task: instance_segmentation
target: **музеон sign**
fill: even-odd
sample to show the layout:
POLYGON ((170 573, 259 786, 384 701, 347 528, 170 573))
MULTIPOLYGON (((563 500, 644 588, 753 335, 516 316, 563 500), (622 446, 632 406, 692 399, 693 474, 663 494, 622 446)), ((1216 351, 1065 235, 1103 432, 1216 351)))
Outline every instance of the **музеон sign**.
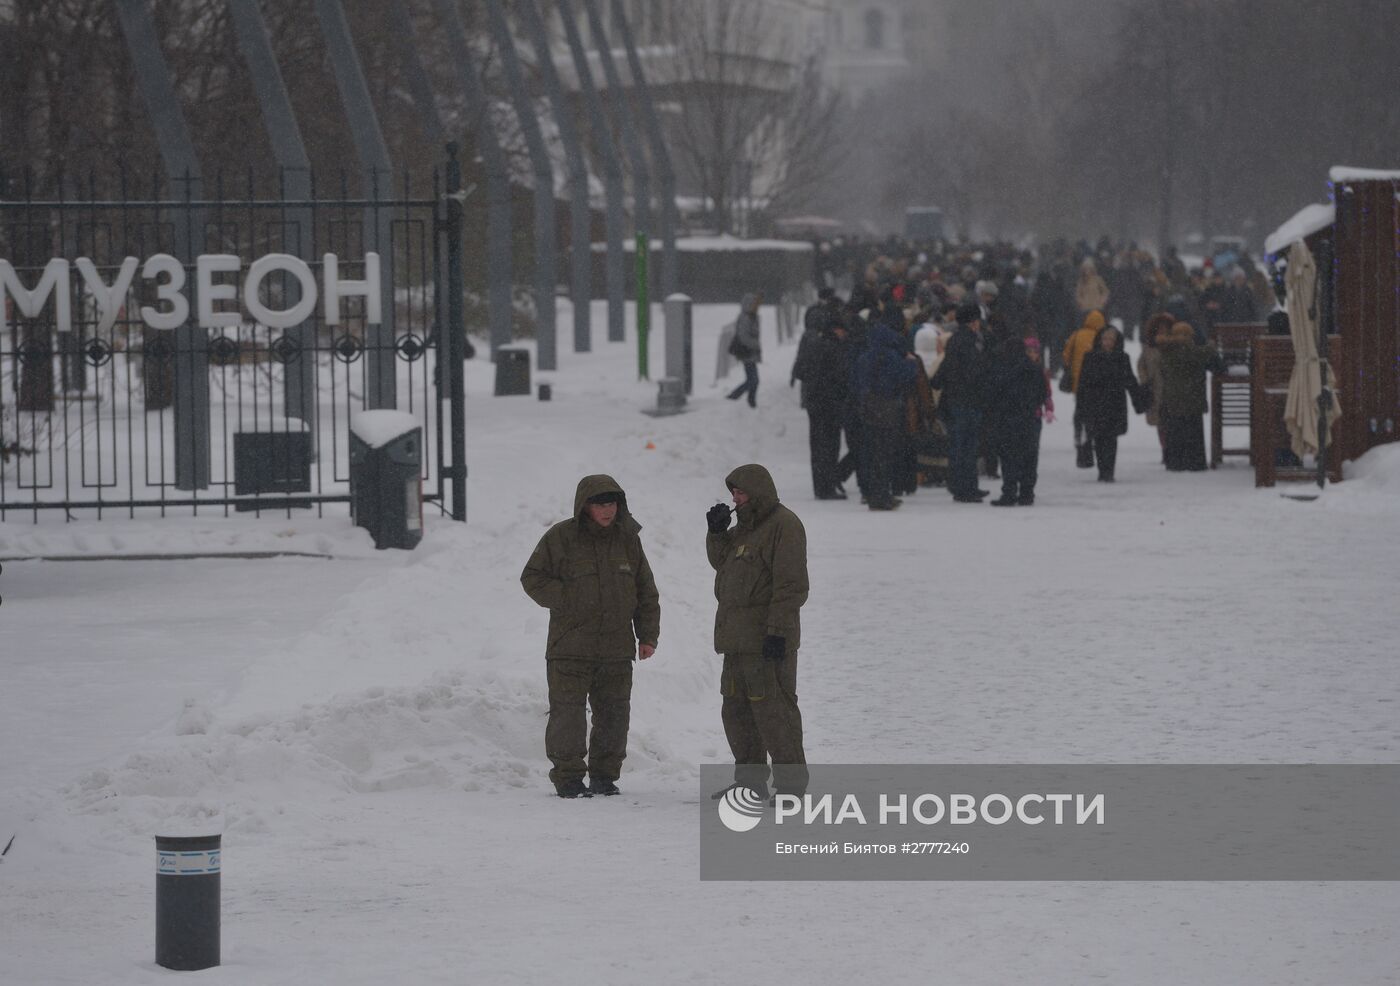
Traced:
MULTIPOLYGON (((272 328, 287 329, 303 323, 322 302, 324 324, 333 326, 341 323, 340 302, 346 298, 363 297, 367 324, 381 323, 380 256, 374 252, 364 254, 364 278, 356 280, 340 278, 338 257, 332 253, 323 254, 320 287, 310 265, 298 257, 274 252, 251 261, 241 284, 214 278, 242 272, 243 260, 230 254, 202 254, 194 263, 195 322, 204 329, 237 326, 245 321, 238 302, 255 321, 272 328), (263 303, 259 289, 269 275, 281 272, 300 283, 300 298, 287 309, 274 309, 263 303)), ((153 330, 174 330, 190 321, 190 303, 184 292, 187 278, 184 264, 170 254, 157 253, 142 262, 135 257, 126 256, 109 284, 88 257, 49 259, 35 287, 24 287, 10 261, 0 258, 0 305, 7 296, 21 315, 37 319, 52 296, 56 330, 71 331, 73 267, 79 272, 85 293, 92 298, 98 318, 97 332, 108 330, 121 315, 136 274, 153 284, 158 306, 140 306, 140 321, 153 330)))

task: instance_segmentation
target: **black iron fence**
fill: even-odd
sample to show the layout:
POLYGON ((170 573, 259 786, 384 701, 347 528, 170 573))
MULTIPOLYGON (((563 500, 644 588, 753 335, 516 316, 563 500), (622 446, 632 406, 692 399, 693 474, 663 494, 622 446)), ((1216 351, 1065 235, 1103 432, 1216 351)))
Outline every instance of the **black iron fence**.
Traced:
POLYGON ((390 195, 374 181, 353 190, 347 177, 328 190, 309 175, 281 176, 278 193, 260 195, 252 175, 233 190, 223 178, 130 186, 66 188, 40 195, 27 177, 0 177, 0 292, 5 304, 0 333, 0 521, 19 512, 66 511, 68 516, 167 511, 287 511, 348 502, 348 436, 353 416, 362 410, 392 408, 412 414, 422 428, 424 499, 444 506, 444 480, 454 480, 452 514, 465 518, 460 353, 453 374, 445 351, 465 344, 460 315, 460 273, 451 270, 461 238, 458 168, 454 159, 422 189, 403 178, 390 195))

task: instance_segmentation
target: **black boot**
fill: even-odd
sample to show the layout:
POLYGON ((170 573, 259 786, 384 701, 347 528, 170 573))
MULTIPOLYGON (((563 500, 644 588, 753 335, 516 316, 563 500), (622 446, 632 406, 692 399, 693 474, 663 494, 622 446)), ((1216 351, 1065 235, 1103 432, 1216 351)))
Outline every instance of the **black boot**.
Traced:
POLYGON ((612 779, 600 777, 590 777, 590 791, 592 795, 603 796, 615 796, 621 793, 618 787, 612 779))
POLYGON ((573 799, 581 797, 587 798, 592 797, 592 793, 585 785, 582 778, 570 778, 556 784, 556 792, 560 798, 573 799))
POLYGON ((1004 494, 998 498, 990 501, 990 505, 998 507, 1004 507, 1018 505, 1018 499, 1007 494, 1004 494))

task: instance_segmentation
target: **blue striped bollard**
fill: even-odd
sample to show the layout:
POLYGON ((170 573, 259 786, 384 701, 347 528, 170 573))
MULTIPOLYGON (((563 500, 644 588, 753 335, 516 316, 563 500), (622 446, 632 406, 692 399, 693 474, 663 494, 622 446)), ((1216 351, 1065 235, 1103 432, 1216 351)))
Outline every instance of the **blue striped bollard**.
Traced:
POLYGON ((220 965, 221 835, 188 837, 156 836, 157 860, 156 893, 156 964, 172 970, 191 971, 220 965))

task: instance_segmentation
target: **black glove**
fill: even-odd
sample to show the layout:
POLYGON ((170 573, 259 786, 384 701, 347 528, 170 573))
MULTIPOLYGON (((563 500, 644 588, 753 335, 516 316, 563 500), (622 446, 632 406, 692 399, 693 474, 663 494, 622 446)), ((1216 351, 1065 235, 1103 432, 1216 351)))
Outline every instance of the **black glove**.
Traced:
POLYGON ((786 642, 785 637, 770 634, 765 636, 762 649, 762 657, 769 660, 780 661, 784 659, 786 650, 786 642))
POLYGON ((727 504, 718 503, 707 512, 706 517, 710 533, 717 534, 725 532, 730 525, 731 509, 727 504))

